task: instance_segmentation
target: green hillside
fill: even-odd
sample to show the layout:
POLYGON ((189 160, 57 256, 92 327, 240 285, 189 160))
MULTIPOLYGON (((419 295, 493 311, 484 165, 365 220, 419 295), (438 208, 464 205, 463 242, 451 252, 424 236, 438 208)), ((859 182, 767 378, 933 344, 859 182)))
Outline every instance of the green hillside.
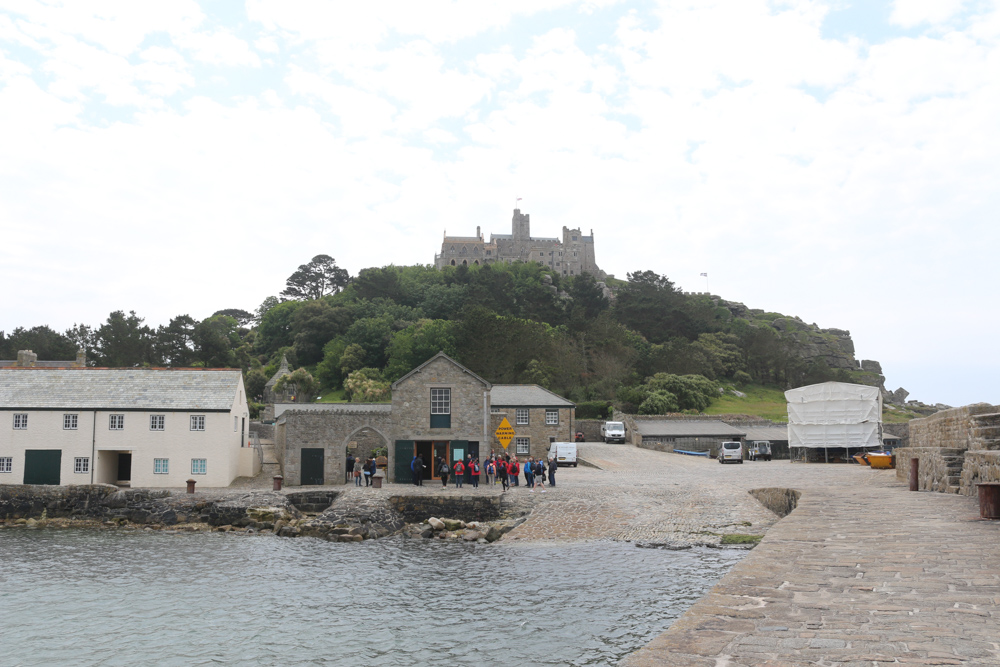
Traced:
POLYGON ((704 412, 709 415, 728 414, 744 414, 762 417, 778 422, 788 422, 785 396, 782 389, 770 386, 750 385, 737 390, 746 395, 741 397, 732 393, 732 387, 725 387, 726 393, 718 398, 713 400, 711 404, 704 412))

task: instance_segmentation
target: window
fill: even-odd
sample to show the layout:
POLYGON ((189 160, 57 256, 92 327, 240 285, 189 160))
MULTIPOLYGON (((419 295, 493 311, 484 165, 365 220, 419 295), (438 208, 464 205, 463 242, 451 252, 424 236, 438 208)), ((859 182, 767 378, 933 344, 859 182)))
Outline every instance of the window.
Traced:
POLYGON ((169 459, 163 458, 154 458, 154 474, 169 474, 169 459))
POLYGON ((190 418, 190 431, 205 431, 205 419, 204 415, 192 415, 190 418))
POLYGON ((207 459, 191 459, 191 474, 205 475, 207 470, 207 459))
POLYGON ((502 410, 498 407, 491 406, 491 413, 500 413, 501 411, 502 410))
POLYGON ((450 428, 451 424, 451 392, 450 388, 432 388, 430 396, 431 405, 430 428, 450 428))
POLYGON ((12 457, 0 457, 0 473, 12 473, 12 457))
POLYGON ((13 428, 16 430, 27 430, 28 415, 24 413, 15 413, 13 416, 13 428))
POLYGON ((78 427, 78 414, 63 414, 63 430, 76 430, 78 427))
POLYGON ((124 426, 124 414, 113 414, 109 416, 109 430, 123 430, 124 426))
POLYGON ((529 410, 526 408, 516 408, 515 417, 516 415, 516 425, 529 425, 529 410))
POLYGON ((559 417, 557 409, 546 409, 545 414, 545 425, 559 425, 559 417))
POLYGON ((530 452, 530 438, 517 437, 515 440, 516 450, 516 454, 521 455, 528 455, 530 452))
POLYGON ((76 457, 74 460, 74 473, 81 474, 85 473, 89 473, 90 463, 90 459, 87 457, 76 457))
POLYGON ((572 236, 572 241, 577 241, 578 239, 578 237, 576 236, 572 236))
POLYGON ((155 431, 165 431, 165 415, 150 415, 150 430, 155 431))
POLYGON ((233 420, 234 418, 233 425, 233 431, 237 433, 238 427, 238 417, 234 415, 233 420))

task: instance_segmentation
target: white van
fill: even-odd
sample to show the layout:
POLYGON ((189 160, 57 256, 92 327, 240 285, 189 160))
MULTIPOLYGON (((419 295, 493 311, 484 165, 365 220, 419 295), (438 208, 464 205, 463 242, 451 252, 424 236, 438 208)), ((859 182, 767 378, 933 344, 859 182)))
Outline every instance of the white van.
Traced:
POLYGON ((743 460, 742 443, 737 441, 729 441, 721 443, 718 458, 720 465, 731 461, 742 464, 743 460))
POLYGON ((570 465, 577 468, 577 444, 573 442, 552 442, 549 447, 548 453, 550 457, 554 457, 559 466, 570 465))
POLYGON ((626 443, 626 430, 623 422, 607 421, 601 427, 601 434, 605 443, 612 443, 610 442, 622 443, 626 443))

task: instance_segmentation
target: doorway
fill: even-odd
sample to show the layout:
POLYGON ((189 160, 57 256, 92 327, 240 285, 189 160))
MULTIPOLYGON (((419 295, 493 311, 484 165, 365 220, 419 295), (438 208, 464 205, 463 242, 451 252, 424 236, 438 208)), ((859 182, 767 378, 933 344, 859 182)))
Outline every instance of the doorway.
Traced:
POLYGON ((433 479, 434 458, 433 457, 434 450, 432 442, 426 441, 417 441, 415 444, 415 455, 420 457, 423 461, 424 467, 422 476, 425 481, 433 479))
POLYGON ((122 486, 130 486, 131 474, 132 456, 130 452, 120 452, 117 456, 117 465, 116 484, 122 486))
POLYGON ((301 485, 316 485, 320 486, 324 485, 324 448, 301 448, 301 485))

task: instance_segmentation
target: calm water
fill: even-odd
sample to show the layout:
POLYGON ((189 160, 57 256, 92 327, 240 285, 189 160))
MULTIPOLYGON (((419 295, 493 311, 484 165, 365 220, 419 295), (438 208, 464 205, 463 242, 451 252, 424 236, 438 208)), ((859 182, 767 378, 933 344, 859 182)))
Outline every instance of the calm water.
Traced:
POLYGON ((744 552, 711 549, 670 552, 608 542, 555 547, 465 545, 393 538, 356 544, 336 544, 317 540, 206 534, 167 535, 156 533, 5 529, 0 535, 0 621, 3 665, 196 665, 219 664, 276 665, 479 665, 497 660, 519 665, 543 664, 608 665, 651 640, 723 575, 744 552))

